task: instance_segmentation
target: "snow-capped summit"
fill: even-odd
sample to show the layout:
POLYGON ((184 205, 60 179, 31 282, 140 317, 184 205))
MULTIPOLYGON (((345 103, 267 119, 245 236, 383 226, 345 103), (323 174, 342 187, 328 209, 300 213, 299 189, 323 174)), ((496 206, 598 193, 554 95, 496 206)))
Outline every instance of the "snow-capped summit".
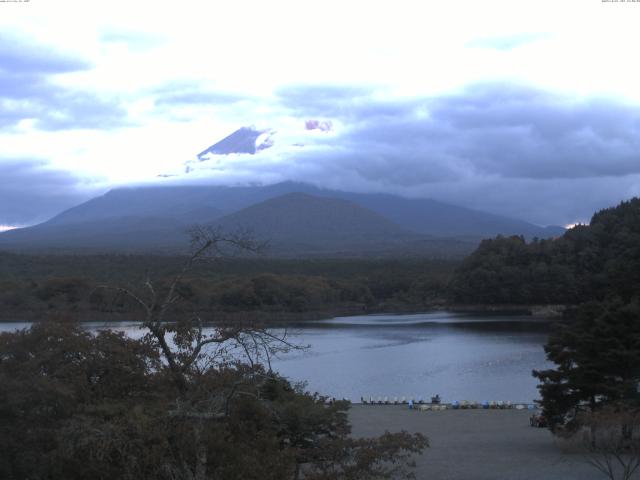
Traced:
POLYGON ((204 177, 223 170, 233 162, 244 167, 255 165, 268 158, 283 160, 304 150, 308 151, 332 139, 336 134, 332 121, 312 119, 301 122, 291 122, 279 125, 277 130, 273 128, 259 129, 252 125, 242 127, 183 163, 179 171, 168 173, 163 173, 157 176, 164 178, 175 178, 188 174, 191 178, 198 177, 204 177), (266 151, 266 155, 259 155, 266 151))
POLYGON ((271 147, 273 144, 272 136, 275 132, 271 129, 259 130, 252 126, 248 127, 242 127, 223 139, 209 147, 197 155, 200 161, 208 160, 210 154, 224 155, 237 153, 254 154, 261 150, 271 147))

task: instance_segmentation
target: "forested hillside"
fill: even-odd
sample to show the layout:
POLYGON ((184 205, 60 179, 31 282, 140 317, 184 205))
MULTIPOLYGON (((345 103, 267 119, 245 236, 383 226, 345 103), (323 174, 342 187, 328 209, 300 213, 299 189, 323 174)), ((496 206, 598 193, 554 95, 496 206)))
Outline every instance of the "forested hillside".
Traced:
POLYGON ((602 210, 593 216, 589 225, 579 225, 569 230, 560 238, 549 240, 536 239, 527 243, 523 237, 515 236, 484 240, 475 252, 467 258, 457 270, 450 285, 451 295, 454 301, 461 303, 505 304, 572 304, 615 297, 627 302, 640 292, 640 198, 634 198, 615 207, 602 210))
MULTIPOLYGON (((302 312, 312 315, 387 310, 421 310, 444 302, 446 286, 458 261, 411 259, 366 260, 328 259, 291 260, 267 258, 228 258, 198 265, 181 284, 181 291, 185 296, 184 310, 204 310, 237 314, 242 312, 270 316, 290 313, 299 319, 302 312)), ((25 320, 42 318, 50 313, 71 312, 81 319, 129 319, 136 306, 124 298, 116 298, 98 286, 123 284, 135 287, 143 284, 147 275, 161 285, 172 279, 185 260, 180 256, 128 255, 19 255, 0 252, 0 320, 25 320)))

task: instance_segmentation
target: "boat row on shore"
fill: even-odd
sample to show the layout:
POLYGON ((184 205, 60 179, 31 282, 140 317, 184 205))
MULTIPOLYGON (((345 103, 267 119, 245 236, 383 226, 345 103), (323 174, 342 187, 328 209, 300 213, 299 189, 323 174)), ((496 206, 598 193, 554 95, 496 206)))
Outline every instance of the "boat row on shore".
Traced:
POLYGON ((509 401, 482 401, 484 402, 461 400, 463 401, 441 402, 438 396, 431 398, 431 401, 425 401, 421 398, 405 397, 371 397, 367 398, 361 397, 360 403, 366 405, 407 405, 412 408, 423 410, 472 409, 505 409, 528 410, 533 410, 537 408, 535 404, 529 403, 516 403, 509 401))
POLYGON ((534 404, 503 402, 466 402, 457 402, 437 404, 425 404, 409 405, 409 408, 412 408, 423 411, 433 410, 464 409, 504 409, 527 410, 536 410, 538 407, 534 404))

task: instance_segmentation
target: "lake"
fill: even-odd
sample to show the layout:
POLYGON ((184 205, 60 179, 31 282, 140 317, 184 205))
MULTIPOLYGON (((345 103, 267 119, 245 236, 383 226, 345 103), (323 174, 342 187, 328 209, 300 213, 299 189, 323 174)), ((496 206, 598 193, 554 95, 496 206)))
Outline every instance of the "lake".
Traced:
MULTIPOLYGON (((373 315, 342 317, 296 324, 290 329, 296 343, 311 346, 307 351, 295 351, 273 361, 273 368, 294 381, 307 380, 308 390, 337 398, 348 398, 355 401, 372 396, 428 398, 438 393, 444 401, 463 400, 489 401, 498 400, 530 403, 539 396, 536 388, 537 380, 531 376, 531 370, 548 368, 552 365, 546 361, 543 348, 549 328, 549 322, 526 316, 476 315, 444 312, 406 315, 373 315)), ((108 327, 122 329, 134 336, 140 333, 135 322, 124 324, 89 323, 89 328, 95 329, 108 327)), ((13 330, 29 324, 0 323, 0 330, 13 330)))

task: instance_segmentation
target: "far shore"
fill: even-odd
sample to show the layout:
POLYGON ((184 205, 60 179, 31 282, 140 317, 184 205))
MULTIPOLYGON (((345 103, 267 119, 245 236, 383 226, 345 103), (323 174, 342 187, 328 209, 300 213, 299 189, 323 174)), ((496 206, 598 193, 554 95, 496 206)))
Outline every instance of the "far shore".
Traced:
POLYGON ((605 478, 595 468, 587 464, 585 458, 576 448, 555 439, 547 429, 529 427, 529 417, 532 412, 525 410, 464 410, 422 411, 409 409, 407 405, 352 405, 349 415, 355 437, 367 437, 379 435, 387 431, 394 432, 405 430, 411 433, 419 432, 428 437, 430 445, 421 456, 416 457, 416 478, 434 480, 595 480, 605 478))
MULTIPOLYGON (((268 312, 262 311, 239 311, 235 312, 215 311, 208 313, 212 321, 237 320, 243 321, 260 322, 268 324, 284 324, 298 322, 323 320, 336 317, 381 314, 413 314, 443 312, 478 314, 517 315, 530 316, 534 318, 554 320, 561 317, 567 306, 563 305, 498 305, 482 304, 464 305, 458 304, 412 305, 387 304, 373 307, 354 306, 301 312, 279 311, 268 312)), ((0 311, 0 323, 31 322, 46 320, 58 317, 63 317, 76 319, 81 322, 105 322, 112 323, 138 321, 143 320, 139 313, 105 312, 88 310, 63 312, 57 311, 0 311)))
POLYGON ((455 304, 441 306, 440 309, 460 313, 475 313, 482 314, 487 313, 528 315, 533 317, 542 318, 559 318, 568 307, 567 305, 549 304, 534 305, 528 304, 524 305, 510 304, 471 304, 467 305, 455 304))

